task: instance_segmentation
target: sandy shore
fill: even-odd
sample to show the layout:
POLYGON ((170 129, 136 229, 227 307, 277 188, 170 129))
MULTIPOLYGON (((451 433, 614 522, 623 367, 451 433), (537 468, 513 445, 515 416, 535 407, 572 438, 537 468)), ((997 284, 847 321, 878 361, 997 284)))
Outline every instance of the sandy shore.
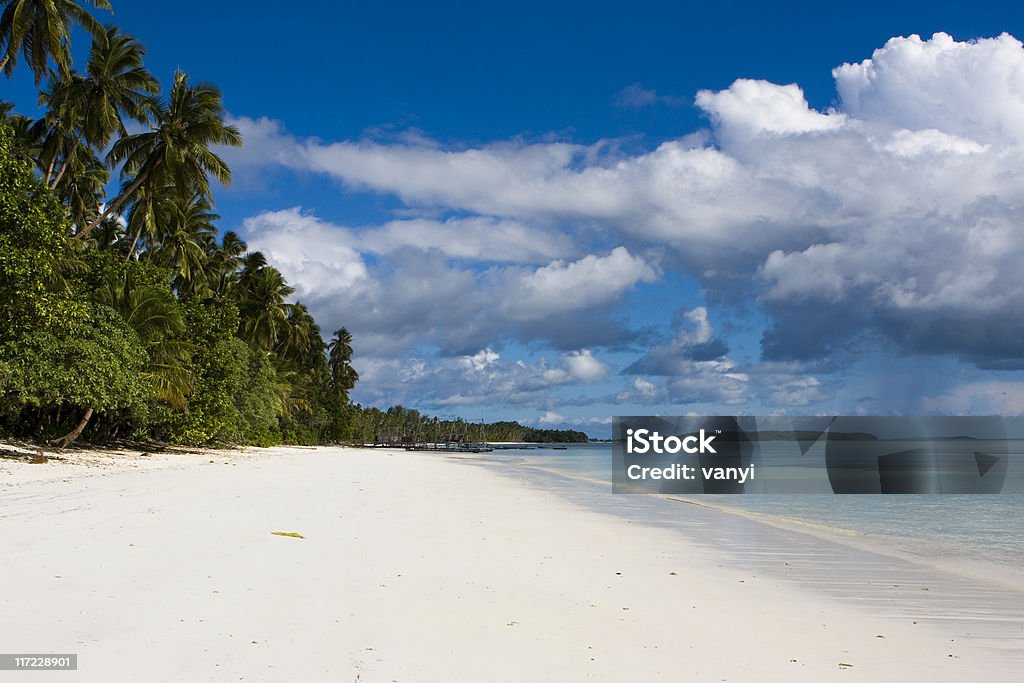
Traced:
MULTIPOLYGON (((1019 680, 1020 664, 981 638, 965 639, 938 620, 915 622, 914 613, 876 610, 871 602, 803 586, 800 572, 788 579, 749 568, 715 534, 731 515, 702 511, 699 541, 678 529, 647 525, 585 505, 462 457, 355 449, 269 449, 230 453, 78 455, 40 465, 0 458, 0 535, 6 548, 0 560, 0 640, 3 653, 78 653, 79 672, 33 673, 32 680, 121 681, 765 681, 769 680, 958 681, 1019 680)), ((0 672, 0 680, 23 679, 25 673, 0 672)))

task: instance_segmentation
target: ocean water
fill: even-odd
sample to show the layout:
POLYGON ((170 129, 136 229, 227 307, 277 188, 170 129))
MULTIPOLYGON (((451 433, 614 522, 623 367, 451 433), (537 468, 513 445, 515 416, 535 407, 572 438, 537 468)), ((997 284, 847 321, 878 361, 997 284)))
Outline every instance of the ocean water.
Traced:
MULTIPOLYGON (((935 559, 970 560, 1004 566, 1017 570, 1024 569, 1024 494, 960 495, 953 494, 877 495, 791 494, 714 495, 687 494, 686 498, 699 499, 702 503, 835 530, 845 530, 872 537, 883 543, 935 559)), ((538 447, 496 451, 486 457, 513 465, 545 469, 568 477, 608 483, 609 496, 630 495, 611 493, 612 461, 611 443, 565 444, 566 450, 538 447)))

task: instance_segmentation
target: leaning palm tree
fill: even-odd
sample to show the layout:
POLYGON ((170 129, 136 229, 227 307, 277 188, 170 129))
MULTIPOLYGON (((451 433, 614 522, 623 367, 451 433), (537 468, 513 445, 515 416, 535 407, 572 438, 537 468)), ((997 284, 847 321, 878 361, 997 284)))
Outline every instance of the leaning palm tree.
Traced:
POLYGON ((88 235, 102 220, 115 211, 142 188, 171 183, 182 190, 195 190, 205 196, 210 197, 209 176, 213 176, 226 186, 231 181, 231 172, 225 161, 210 149, 215 145, 240 146, 242 142, 238 128, 225 123, 222 93, 215 86, 205 83, 189 86, 187 73, 178 72, 167 103, 156 104, 151 131, 123 137, 116 141, 106 158, 109 165, 123 164, 122 176, 126 179, 126 188, 109 203, 97 219, 75 235, 81 239, 88 235))
MULTIPOLYGON (((33 72, 37 84, 47 75, 48 65, 51 59, 63 74, 69 74, 71 61, 70 47, 71 30, 76 23, 94 35, 103 34, 102 26, 80 3, 73 0, 7 0, 6 7, 0 18, 0 42, 3 46, 3 55, 0 59, 0 67, 9 77, 17 64, 19 52, 24 56, 26 62, 33 72)), ((93 6, 98 9, 112 10, 108 0, 91 0, 93 6)))

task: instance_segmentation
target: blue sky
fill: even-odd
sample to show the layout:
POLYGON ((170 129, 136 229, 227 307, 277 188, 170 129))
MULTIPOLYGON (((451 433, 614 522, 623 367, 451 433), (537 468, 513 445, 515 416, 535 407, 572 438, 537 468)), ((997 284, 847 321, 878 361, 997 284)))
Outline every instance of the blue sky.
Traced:
MULTIPOLYGON (((1024 283, 1016 265, 1024 254, 1024 149, 1024 48, 1008 35, 1024 37, 1024 10, 1001 3, 732 4, 689 6, 671 3, 520 3, 495 7, 310 2, 290 15, 280 3, 185 1, 173 4, 115 2, 115 22, 148 45, 148 66, 165 84, 176 67, 219 85, 248 145, 228 154, 237 175, 231 188, 215 193, 224 229, 237 230, 284 271, 327 331, 344 324, 353 330, 361 383, 354 398, 383 407, 398 402, 433 413, 581 428, 602 436, 613 414, 1021 412, 1024 403, 1024 283)), ((30 110, 34 92, 24 71, 4 86, 22 110, 30 110)))

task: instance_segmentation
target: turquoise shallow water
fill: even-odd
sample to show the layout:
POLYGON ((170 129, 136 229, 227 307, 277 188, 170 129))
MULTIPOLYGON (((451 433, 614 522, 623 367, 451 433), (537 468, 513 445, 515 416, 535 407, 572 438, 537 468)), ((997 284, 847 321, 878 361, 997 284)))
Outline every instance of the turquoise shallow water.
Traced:
MULTIPOLYGON (((701 499, 713 505, 863 533, 931 557, 956 559, 967 558, 1020 569, 1024 567, 1024 494, 972 495, 869 495, 787 494, 701 495, 687 494, 687 498, 701 499)), ((628 494, 611 494, 612 457, 610 444, 567 444, 566 451, 543 448, 495 451, 489 458, 550 470, 571 477, 609 483, 609 495, 624 496, 628 494)))

